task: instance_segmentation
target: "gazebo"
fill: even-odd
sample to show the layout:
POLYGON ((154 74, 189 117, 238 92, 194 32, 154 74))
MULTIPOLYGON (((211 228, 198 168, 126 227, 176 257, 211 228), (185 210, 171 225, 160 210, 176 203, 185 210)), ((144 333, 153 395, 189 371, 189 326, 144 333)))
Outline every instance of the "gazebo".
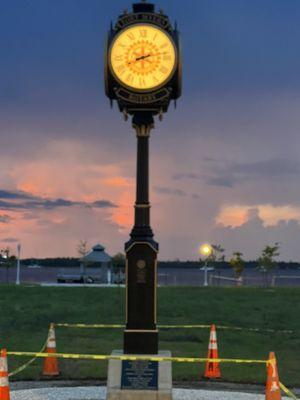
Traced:
POLYGON ((81 258, 80 273, 88 279, 89 275, 93 279, 99 280, 106 283, 111 284, 111 256, 105 252, 105 247, 99 244, 93 246, 91 251, 85 256, 81 258))

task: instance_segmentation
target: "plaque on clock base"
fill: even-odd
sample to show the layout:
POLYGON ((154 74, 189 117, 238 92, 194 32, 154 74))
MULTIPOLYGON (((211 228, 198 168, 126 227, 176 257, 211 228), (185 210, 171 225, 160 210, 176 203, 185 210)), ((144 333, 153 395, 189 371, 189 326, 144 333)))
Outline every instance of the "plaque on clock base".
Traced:
MULTIPOLYGON (((155 362, 151 361, 133 361, 109 360, 108 369, 107 394, 106 400, 172 400, 172 363, 168 361, 155 362)), ((158 355, 162 357, 170 357, 171 353, 168 351, 160 351, 158 355)), ((124 355, 123 351, 119 350, 115 350, 111 355, 124 355)))

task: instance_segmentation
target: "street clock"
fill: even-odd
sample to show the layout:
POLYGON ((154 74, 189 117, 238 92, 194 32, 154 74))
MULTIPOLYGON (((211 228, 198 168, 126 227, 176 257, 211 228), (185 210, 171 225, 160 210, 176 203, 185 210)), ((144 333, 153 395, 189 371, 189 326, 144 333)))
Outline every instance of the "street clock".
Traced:
POLYGON ((111 101, 117 100, 121 113, 134 115, 137 111, 149 111, 153 115, 165 113, 171 101, 179 98, 181 94, 181 55, 178 30, 172 26, 168 17, 161 11, 157 13, 153 4, 143 2, 135 4, 131 13, 124 12, 118 19, 115 25, 109 30, 105 55, 105 83, 106 93, 111 101))
POLYGON ((132 124, 137 136, 137 156, 136 201, 134 207, 134 222, 129 241, 125 243, 126 261, 126 327, 124 331, 124 354, 158 354, 157 304, 157 260, 159 245, 155 240, 150 223, 149 172, 149 143, 150 133, 154 126, 154 117, 159 114, 160 120, 167 111, 171 101, 175 101, 181 96, 181 54, 177 26, 173 27, 168 17, 161 11, 156 13, 154 4, 143 2, 133 4, 132 12, 124 12, 110 29, 108 35, 105 53, 105 88, 106 94, 112 103, 116 101, 125 118, 132 115, 132 124))

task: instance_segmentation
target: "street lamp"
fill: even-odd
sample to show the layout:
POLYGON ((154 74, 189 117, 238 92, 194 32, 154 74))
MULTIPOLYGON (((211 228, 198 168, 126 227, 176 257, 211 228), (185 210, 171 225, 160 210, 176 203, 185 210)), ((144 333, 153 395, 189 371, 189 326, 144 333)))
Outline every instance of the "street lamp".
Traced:
POLYGON ((20 257, 21 249, 21 245, 20 242, 17 246, 17 270, 16 281, 16 285, 20 285, 20 257))
POLYGON ((211 245, 207 244, 202 244, 204 245, 201 245, 199 250, 200 254, 204 256, 205 257, 204 274, 204 286, 208 286, 208 278, 207 269, 209 256, 212 254, 212 249, 211 245))

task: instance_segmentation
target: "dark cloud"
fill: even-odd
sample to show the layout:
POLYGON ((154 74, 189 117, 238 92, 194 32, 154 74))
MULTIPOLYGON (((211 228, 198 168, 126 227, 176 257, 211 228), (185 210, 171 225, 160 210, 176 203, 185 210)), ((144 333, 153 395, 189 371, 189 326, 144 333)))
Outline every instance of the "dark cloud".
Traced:
POLYGON ((1 215, 0 213, 0 223, 6 224, 10 222, 11 222, 12 219, 13 218, 8 215, 4 214, 1 215))
POLYGON ((223 177, 222 174, 219 176, 211 177, 206 179, 206 183, 213 186, 219 186, 228 188, 232 188, 235 184, 237 181, 235 177, 233 176, 223 175, 223 177))
POLYGON ((207 178, 205 183, 215 186, 220 186, 232 188, 237 184, 247 181, 264 179, 262 180, 270 179, 274 180, 281 179, 284 177, 290 178, 300 176, 300 165, 292 160, 284 159, 275 159, 264 160, 250 163, 233 163, 222 168, 218 167, 216 170, 215 175, 207 178))
POLYGON ((173 180, 202 180, 206 183, 212 186, 217 186, 231 188, 242 182, 261 179, 281 179, 284 177, 300 177, 300 164, 292 160, 273 158, 266 160, 258 161, 250 163, 223 163, 223 165, 214 161, 214 165, 210 165, 207 171, 207 167, 203 168, 205 172, 203 174, 191 173, 181 173, 173 175, 173 180))
POLYGON ((154 187, 154 190, 156 193, 169 195, 180 196, 186 196, 187 194, 183 190, 175 188, 163 187, 154 187))
POLYGON ((19 239, 17 238, 10 237, 2 239, 1 238, 1 242, 6 243, 18 243, 19 241, 19 239))
POLYGON ((14 191, 0 190, 0 199, 31 199, 35 198, 34 196, 25 192, 21 191, 14 191))
POLYGON ((0 209, 5 210, 21 209, 25 209, 26 208, 24 204, 9 202, 4 201, 0 200, 0 209))
POLYGON ((98 208, 115 208, 118 206, 113 203, 109 201, 105 200, 100 200, 93 202, 91 205, 91 207, 98 208))
POLYGON ((250 163, 237 163, 232 165, 228 168, 229 172, 237 174, 252 176, 262 175, 265 176, 271 176, 294 175, 298 175, 300 172, 300 165, 292 160, 284 159, 277 159, 272 159, 260 161, 250 163))
POLYGON ((32 210, 41 209, 50 210, 58 208, 67 208, 75 206, 85 206, 93 208, 114 208, 118 206, 108 200, 98 200, 92 203, 81 202, 64 199, 60 198, 56 199, 51 199, 35 196, 29 193, 20 191, 10 191, 0 190, 0 209, 5 210, 32 210))

